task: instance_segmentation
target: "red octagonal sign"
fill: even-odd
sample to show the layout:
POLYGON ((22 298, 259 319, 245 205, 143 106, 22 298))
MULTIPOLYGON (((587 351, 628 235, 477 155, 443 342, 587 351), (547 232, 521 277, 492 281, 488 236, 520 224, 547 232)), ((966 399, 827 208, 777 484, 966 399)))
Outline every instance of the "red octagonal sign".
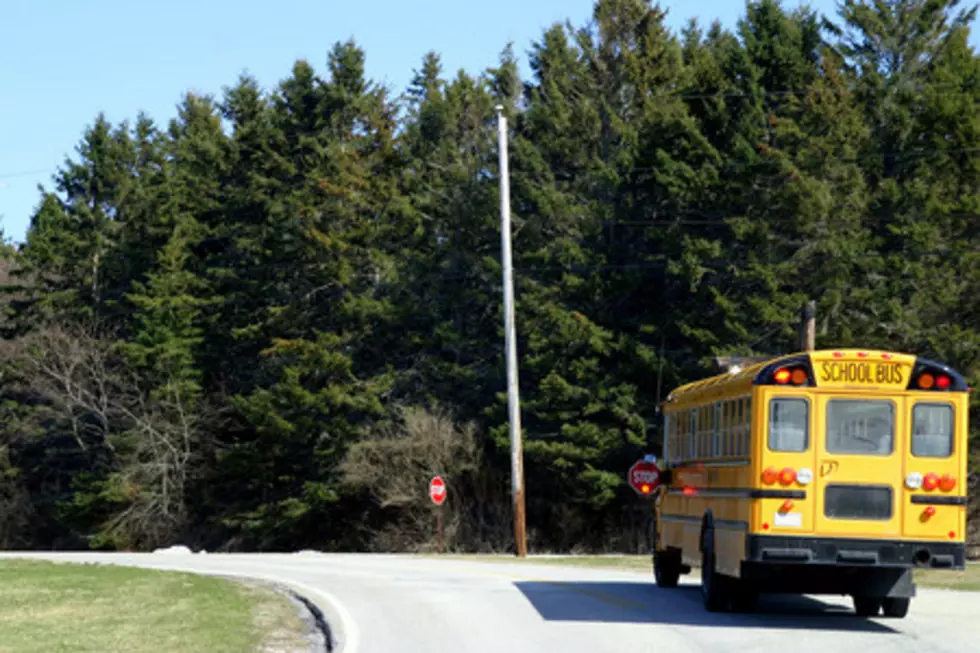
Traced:
POLYGON ((641 496, 647 496, 652 494, 656 490, 660 483, 660 468, 653 462, 645 459, 641 459, 635 463, 629 470, 628 475, 628 481, 631 487, 641 496))
POLYGON ((437 505, 441 505, 445 500, 447 495, 447 491, 445 483, 441 477, 437 476, 430 481, 429 488, 429 494, 432 501, 437 505))

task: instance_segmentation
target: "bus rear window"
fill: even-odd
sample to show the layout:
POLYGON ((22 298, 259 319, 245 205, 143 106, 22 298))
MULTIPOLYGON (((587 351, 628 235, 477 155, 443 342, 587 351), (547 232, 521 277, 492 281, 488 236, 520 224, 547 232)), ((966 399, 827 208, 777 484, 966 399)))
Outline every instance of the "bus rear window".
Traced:
POLYGON ((839 454, 874 455, 889 455, 893 452, 895 424, 895 410, 893 402, 876 400, 845 400, 835 399, 828 402, 826 422, 826 446, 828 452, 839 454))
POLYGON ((912 454, 917 457, 948 457, 952 455, 953 441, 953 407, 947 404, 933 404, 919 403, 914 406, 913 411, 912 446, 912 454))
POLYGON ((770 450, 782 452, 802 452, 808 450, 808 403, 805 399, 791 398, 771 399, 769 413, 769 421, 768 444, 770 450))

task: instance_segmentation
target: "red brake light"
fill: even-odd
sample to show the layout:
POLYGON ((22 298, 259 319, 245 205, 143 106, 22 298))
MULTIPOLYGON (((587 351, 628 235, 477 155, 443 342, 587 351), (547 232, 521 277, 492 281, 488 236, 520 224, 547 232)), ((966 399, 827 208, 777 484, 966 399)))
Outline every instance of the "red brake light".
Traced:
POLYGON ((944 474, 939 482, 939 486, 943 491, 948 492, 954 489, 956 485, 956 481, 955 477, 949 474, 944 474))
POLYGON ((780 474, 780 483, 785 486, 792 484, 796 479, 796 472, 791 468, 784 468, 780 474))
POLYGON ((940 390, 945 390, 949 388, 951 384, 951 380, 950 377, 943 375, 938 375, 935 380, 936 388, 940 390))
POLYGON ((774 376, 775 381, 779 384, 785 384, 789 382, 791 378, 791 373, 789 369, 785 368, 780 368, 782 369, 777 370, 774 376))
POLYGON ((934 473, 926 474, 923 480, 923 488, 928 491, 934 490, 939 486, 940 480, 938 475, 934 473))

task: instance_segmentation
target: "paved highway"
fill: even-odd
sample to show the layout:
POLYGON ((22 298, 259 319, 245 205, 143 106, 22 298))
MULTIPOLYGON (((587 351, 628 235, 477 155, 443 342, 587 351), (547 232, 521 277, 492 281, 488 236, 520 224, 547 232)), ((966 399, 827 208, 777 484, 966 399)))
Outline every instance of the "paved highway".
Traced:
POLYGON ((704 611, 694 578, 675 590, 659 590, 648 574, 511 563, 485 563, 392 556, 297 554, 234 555, 120 554, 16 554, 25 557, 124 564, 273 579, 292 584, 324 607, 333 628, 339 627, 343 653, 500 653, 505 652, 586 653, 611 652, 624 653, 818 653, 961 653, 977 650, 980 639, 980 594, 920 589, 906 620, 856 618, 849 597, 763 597, 758 615, 711 614, 704 611))

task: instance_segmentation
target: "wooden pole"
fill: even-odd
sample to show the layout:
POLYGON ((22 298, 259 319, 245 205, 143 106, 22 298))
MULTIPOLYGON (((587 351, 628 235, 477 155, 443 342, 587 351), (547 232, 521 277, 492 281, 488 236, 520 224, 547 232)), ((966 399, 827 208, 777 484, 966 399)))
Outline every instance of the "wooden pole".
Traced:
POLYGON ((515 555, 521 559, 527 556, 527 542, 525 518, 525 496, 523 470, 523 453, 520 411, 516 339, 511 237, 509 177, 507 138, 507 121, 503 113, 503 106, 497 105, 500 177, 501 238, 504 300, 505 353, 507 366, 508 411, 510 428, 511 464, 515 548, 515 555))
POLYGON ((800 349, 807 352, 815 350, 816 320, 816 302, 810 299, 804 306, 802 312, 800 330, 800 349))
POLYGON ((443 519, 443 511, 442 506, 437 506, 436 509, 437 533, 437 539, 438 549, 440 553, 444 553, 443 519))

